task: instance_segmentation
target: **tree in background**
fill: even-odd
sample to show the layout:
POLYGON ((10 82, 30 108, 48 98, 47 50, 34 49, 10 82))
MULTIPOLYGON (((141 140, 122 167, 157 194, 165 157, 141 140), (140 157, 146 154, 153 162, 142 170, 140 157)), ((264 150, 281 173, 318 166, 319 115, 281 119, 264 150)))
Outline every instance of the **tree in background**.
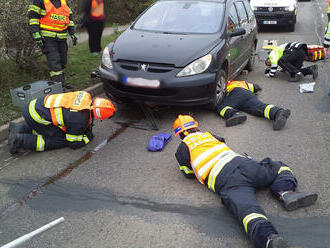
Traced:
MULTIPOLYGON (((1 0, 0 17, 0 43, 1 47, 0 49, 1 53, 0 58, 4 57, 12 60, 22 68, 28 69, 32 69, 37 62, 36 58, 41 56, 41 52, 37 45, 32 38, 29 27, 28 22, 27 13, 29 6, 32 2, 32 0, 9 0, 5 1, 1 0)), ((79 8, 77 1, 72 0, 67 0, 74 14, 79 8)))

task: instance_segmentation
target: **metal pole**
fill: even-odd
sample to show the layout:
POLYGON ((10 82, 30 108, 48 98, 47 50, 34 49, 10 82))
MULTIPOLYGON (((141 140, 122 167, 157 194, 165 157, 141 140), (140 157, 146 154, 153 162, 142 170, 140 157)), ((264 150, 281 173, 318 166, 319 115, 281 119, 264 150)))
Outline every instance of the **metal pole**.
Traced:
POLYGON ((5 245, 0 247, 1 248, 11 248, 16 247, 26 242, 31 239, 35 236, 47 230, 64 221, 64 217, 61 217, 43 226, 36 230, 21 237, 16 239, 13 241, 5 245))

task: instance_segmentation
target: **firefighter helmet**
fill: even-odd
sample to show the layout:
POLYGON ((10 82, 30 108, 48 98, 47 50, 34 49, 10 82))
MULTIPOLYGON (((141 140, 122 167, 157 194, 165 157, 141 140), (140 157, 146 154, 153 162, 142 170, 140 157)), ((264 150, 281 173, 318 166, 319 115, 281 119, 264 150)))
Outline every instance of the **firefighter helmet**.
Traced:
POLYGON ((181 133, 187 130, 192 128, 196 128, 198 127, 198 123, 194 120, 194 118, 188 115, 179 115, 175 121, 173 125, 173 128, 175 135, 176 136, 181 133))
POLYGON ((116 109, 113 104, 109 99, 98 97, 96 97, 93 101, 92 106, 94 118, 101 120, 103 120, 108 118, 112 116, 116 110, 116 109))

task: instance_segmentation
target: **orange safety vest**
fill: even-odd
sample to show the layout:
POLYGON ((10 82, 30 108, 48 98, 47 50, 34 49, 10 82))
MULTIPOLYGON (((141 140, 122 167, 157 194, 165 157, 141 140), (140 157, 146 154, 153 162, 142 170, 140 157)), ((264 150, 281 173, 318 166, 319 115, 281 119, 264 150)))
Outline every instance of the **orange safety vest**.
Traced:
POLYGON ((65 0, 61 0, 61 6, 60 8, 56 8, 50 0, 44 0, 44 4, 46 12, 46 15, 40 19, 40 28, 46 30, 58 32, 66 30, 70 22, 69 18, 70 14, 70 9, 67 4, 65 0))
POLYGON ((227 93, 231 92, 234 88, 238 87, 243 88, 249 90, 249 88, 248 84, 244 81, 229 81, 227 82, 226 91, 227 93))
POLYGON ((91 12, 90 16, 93 17, 97 18, 103 16, 104 16, 104 5, 103 0, 92 0, 91 11, 91 12))
MULTIPOLYGON (((83 91, 78 91, 74 92, 63 93, 59 94, 47 95, 44 100, 44 106, 50 110, 52 121, 54 125, 60 127, 65 133, 66 129, 64 125, 63 115, 62 112, 62 108, 65 108, 78 111, 91 108, 92 101, 90 93, 83 91)), ((91 123, 91 115, 90 117, 89 123, 91 123)))
MULTIPOLYGON (((212 171, 213 168, 217 168, 217 172, 215 176, 219 174, 222 168, 233 158, 240 155, 235 153, 224 143, 219 141, 208 132, 203 133, 201 132, 198 132, 187 135, 183 140, 183 141, 187 146, 189 150, 190 154, 191 161, 190 162, 193 169, 196 177, 200 183, 204 184, 204 180, 210 173, 213 174, 212 171)), ((208 185, 211 189, 212 180, 209 180, 208 185)))
POLYGON ((328 0, 328 12, 326 13, 330 13, 330 0, 328 0))

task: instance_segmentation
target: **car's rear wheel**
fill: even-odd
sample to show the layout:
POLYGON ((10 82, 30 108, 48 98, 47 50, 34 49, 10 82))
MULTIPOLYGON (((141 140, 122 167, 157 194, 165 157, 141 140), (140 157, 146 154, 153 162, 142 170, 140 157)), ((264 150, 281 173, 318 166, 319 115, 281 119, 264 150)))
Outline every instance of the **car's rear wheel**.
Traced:
POLYGON ((211 110, 216 110, 216 108, 218 105, 223 99, 225 95, 225 91, 227 82, 227 74, 225 70, 221 69, 220 69, 217 74, 216 77, 216 90, 214 98, 212 102, 209 106, 211 110))
POLYGON ((255 54, 256 48, 254 44, 251 48, 249 61, 248 62, 245 68, 247 70, 250 72, 253 71, 254 66, 255 62, 255 54))

